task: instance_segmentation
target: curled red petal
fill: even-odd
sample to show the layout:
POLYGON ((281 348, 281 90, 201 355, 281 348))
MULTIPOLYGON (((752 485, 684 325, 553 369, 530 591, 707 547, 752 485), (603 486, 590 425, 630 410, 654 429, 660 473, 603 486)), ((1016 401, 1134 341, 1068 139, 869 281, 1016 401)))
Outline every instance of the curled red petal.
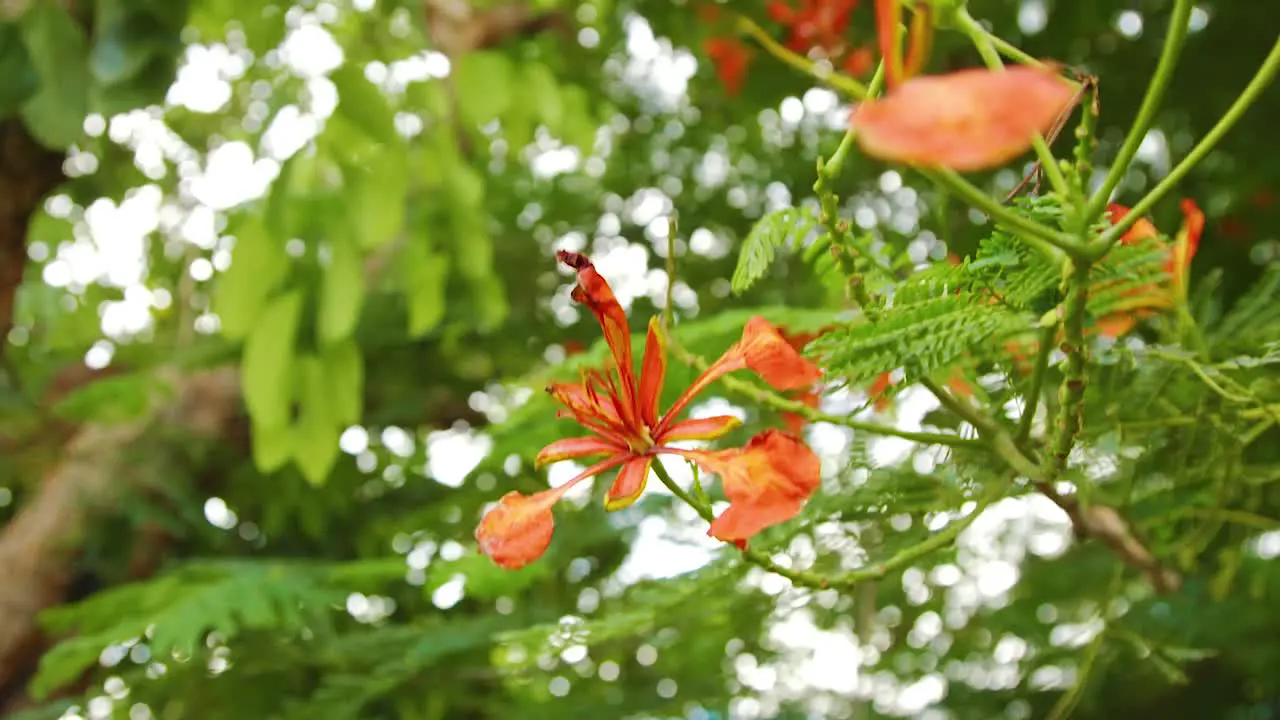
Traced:
POLYGON ((865 101, 857 107, 850 118, 860 146, 868 155, 888 161, 928 167, 942 167, 964 172, 987 170, 1003 165, 1028 150, 1037 134, 1048 131, 1075 96, 1073 88, 1051 71, 1019 66, 1003 71, 973 69, 911 79, 881 99, 865 101))
POLYGON ((645 488, 650 468, 654 458, 650 455, 632 457, 625 462, 605 496, 605 508, 610 511, 618 510, 632 505, 641 495, 645 488))
POLYGON ((574 300, 585 305, 597 318, 614 359, 621 386, 619 396, 619 413, 628 424, 634 424, 638 419, 636 395, 637 391, 632 358, 630 329, 626 314, 606 280, 598 272, 591 261, 583 254, 565 251, 557 251, 557 260, 577 271, 578 282, 572 294, 574 300))
POLYGON ((725 541, 744 541, 764 529, 794 517, 820 484, 820 460, 810 448, 794 436, 772 429, 756 435, 742 448, 720 451, 681 451, 677 453, 694 461, 705 471, 719 476, 731 507, 712 523, 711 535, 725 541))
POLYGON ((627 451, 626 446, 622 447, 597 437, 581 437, 564 439, 553 442, 544 447, 535 458, 535 467, 539 468, 547 464, 566 460, 613 454, 627 451))
POLYGON ((692 440, 711 440, 721 437, 740 426, 742 422, 739 418, 732 416, 714 416, 712 417, 686 420, 673 423, 656 441, 663 444, 673 442, 692 440))
POLYGON ((1185 274, 1191 261, 1196 255, 1204 228, 1206 216, 1193 199, 1187 198, 1181 201, 1180 207, 1184 215, 1184 224, 1175 242, 1175 272, 1181 275, 1185 274))

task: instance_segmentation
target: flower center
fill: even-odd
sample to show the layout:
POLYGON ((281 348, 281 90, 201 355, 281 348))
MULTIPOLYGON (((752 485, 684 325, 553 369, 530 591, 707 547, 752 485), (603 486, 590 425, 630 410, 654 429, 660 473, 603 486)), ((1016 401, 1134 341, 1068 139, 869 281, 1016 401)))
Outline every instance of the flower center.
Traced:
POLYGON ((643 454, 653 448, 655 444, 650 430, 647 425, 641 424, 639 432, 631 435, 627 440, 628 447, 633 453, 638 455, 643 454))

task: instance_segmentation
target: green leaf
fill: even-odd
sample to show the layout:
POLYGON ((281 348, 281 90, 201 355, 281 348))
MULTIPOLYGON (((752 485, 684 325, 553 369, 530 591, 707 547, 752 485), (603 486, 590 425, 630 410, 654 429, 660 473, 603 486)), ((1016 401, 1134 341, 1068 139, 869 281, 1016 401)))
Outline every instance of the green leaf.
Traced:
POLYGON ((491 51, 480 51, 467 54, 456 60, 453 70, 453 77, 458 90, 458 109, 462 120, 469 125, 480 126, 499 118, 512 106, 513 67, 509 59, 502 53, 491 51))
POLYGON ((0 22, 0 77, 5 79, 0 84, 0 120, 19 110, 22 105, 35 94, 39 86, 39 77, 23 40, 21 26, 13 22, 0 22))
POLYGON ((777 250, 790 242, 798 243, 819 224, 808 208, 787 208, 767 214, 758 221, 742 244, 737 265, 731 280, 731 289, 736 294, 742 294, 764 276, 775 259, 777 250))
POLYGON ((365 285, 362 256, 353 239, 338 234, 332 245, 332 256, 324 274, 320 302, 318 325, 319 341, 324 345, 331 345, 347 339, 357 326, 364 299, 365 285))
POLYGON ((265 427, 280 427, 289 423, 293 384, 291 375, 295 343, 303 302, 302 292, 294 290, 276 298, 268 304, 250 333, 245 343, 241 368, 242 383, 246 406, 252 418, 265 427))
POLYGON ((315 356, 302 356, 298 362, 302 390, 299 395, 299 419, 294 428, 294 459, 304 477, 313 485, 321 485, 327 479, 340 452, 338 444, 340 433, 336 407, 332 397, 332 389, 327 380, 324 364, 315 356))
POLYGON ((579 86, 569 86, 561 89, 564 116, 559 135, 564 142, 579 149, 585 156, 593 153, 598 128, 597 124, 592 117, 590 99, 586 91, 579 86))
POLYGON ((254 326, 267 299, 285 277, 291 262, 285 251, 283 241, 267 232, 261 217, 254 215, 245 215, 236 233, 236 241, 232 249, 230 267, 219 276, 213 307, 221 322, 221 333, 230 340, 244 339, 254 326))
POLYGON ((559 83, 549 67, 542 63, 530 62, 523 67, 524 73, 520 80, 523 95, 536 118, 554 132, 561 128, 564 117, 564 103, 559 83))
POLYGON ((409 307, 409 335, 413 338, 419 338, 436 328, 443 319, 446 301, 446 284, 449 264, 447 257, 434 252, 424 243, 418 242, 406 247, 402 256, 402 278, 403 288, 409 307))
POLYGON ((293 455, 293 444, 294 436, 292 426, 288 423, 277 426, 266 426, 252 422, 252 453, 255 467, 260 473, 267 474, 275 472, 284 466, 293 455))
POLYGON ((358 423, 362 416, 364 392, 364 361, 358 344, 351 338, 341 343, 326 348, 321 355, 326 385, 332 397, 334 418, 339 425, 346 426, 358 423))
MULTIPOLYGON (((52 149, 63 150, 75 143, 83 135, 83 122, 88 112, 89 91, 91 82, 88 66, 88 44, 83 30, 59 2, 36 2, 21 18, 27 50, 40 79, 39 89, 21 110, 28 129, 39 142, 52 149)), ((3 83, 11 82, 6 76, 3 83)))
POLYGON ((368 162, 360 165, 348 165, 344 171, 350 230, 362 247, 370 249, 381 247, 395 238, 404 228, 405 198, 408 188, 408 169, 406 157, 402 152, 378 152, 370 157, 368 162))
POLYGON ((348 60, 329 76, 340 96, 336 110, 372 139, 381 142, 397 141, 399 137, 395 128, 393 111, 386 95, 366 78, 362 67, 348 60))

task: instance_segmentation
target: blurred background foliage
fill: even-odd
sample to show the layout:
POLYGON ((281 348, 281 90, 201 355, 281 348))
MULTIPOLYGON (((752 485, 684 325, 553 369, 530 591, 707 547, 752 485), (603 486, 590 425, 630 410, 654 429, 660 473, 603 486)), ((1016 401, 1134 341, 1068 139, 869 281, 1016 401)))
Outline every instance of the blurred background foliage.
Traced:
MULTIPOLYGON (((1185 575, 1180 591, 1160 597, 1097 543, 1074 542, 1063 516, 1036 495, 1007 499, 980 517, 957 544, 846 594, 798 590, 708 545, 694 513, 656 492, 628 511, 606 516, 596 496, 559 510, 557 538, 547 558, 518 573, 498 570, 476 552, 471 532, 484 506, 509 490, 546 487, 530 460, 544 443, 570 433, 539 392, 544 381, 603 358, 596 326, 571 305, 554 249, 589 251, 629 307, 636 328, 672 297, 686 348, 714 358, 757 311, 794 330, 817 329, 848 308, 842 283, 787 252, 744 294, 730 292, 740 244, 763 215, 788 207, 814 208, 815 161, 839 144, 847 102, 742 38, 748 61, 735 92, 707 53, 733 29, 694 3, 641 0, 325 0, 292 4, 253 0, 8 0, 0 3, 0 335, 4 336, 0 405, 0 710, 13 717, 522 718, 1063 717, 1266 718, 1280 716, 1280 508, 1274 371, 1280 328, 1276 189, 1280 92, 1269 91, 1180 189, 1210 216, 1193 274, 1207 355, 1122 342, 1100 352, 1085 422, 1095 493, 1124 510, 1155 553, 1185 575), (667 292, 668 216, 679 212, 678 277, 667 292)), ((853 567, 921 541, 1002 472, 979 460, 813 425, 810 438, 830 449, 828 480, 800 522, 769 532, 759 545, 820 568, 853 567)), ((1106 168, 1136 113, 1168 26, 1172 0, 972 0, 971 13, 1035 56, 1056 59, 1102 78, 1099 166, 1106 168)), ((1156 124, 1117 199, 1132 204, 1218 120, 1277 39, 1280 13, 1273 2, 1198 2, 1184 56, 1156 124)), ((835 184, 844 218, 905 270, 977 250, 992 228, 915 177, 853 153, 835 184)), ((963 36, 941 32, 931 71, 979 64, 963 36)), ((873 3, 860 3, 842 36, 854 47, 874 45, 873 3)), ((731 6, 784 42, 763 1, 735 0, 731 6)), ((1022 178, 1022 166, 973 179, 1002 196, 1022 178)), ((863 377, 833 398, 849 413, 866 405, 863 377)), ((1153 221, 1170 235, 1181 220, 1173 198, 1157 207, 1153 221)), ((889 423, 917 412, 904 393, 898 406, 865 411, 889 423)), ((668 389, 674 393, 693 373, 673 362, 668 389)), ((776 419, 748 407, 748 429, 776 419)), ((931 411, 925 423, 955 427, 957 420, 931 411)))

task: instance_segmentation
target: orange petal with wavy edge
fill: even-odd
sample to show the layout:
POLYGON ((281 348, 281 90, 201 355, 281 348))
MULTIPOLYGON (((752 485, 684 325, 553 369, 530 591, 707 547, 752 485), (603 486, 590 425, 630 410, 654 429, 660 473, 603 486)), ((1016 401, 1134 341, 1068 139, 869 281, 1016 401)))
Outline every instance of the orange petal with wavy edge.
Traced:
POLYGON ((862 102, 853 112, 850 123, 857 132, 857 140, 866 154, 883 160, 921 166, 949 168, 961 172, 979 171, 1002 166, 1027 151, 1038 133, 1046 133, 1075 97, 1073 88, 1052 72, 1024 66, 1001 71, 973 69, 911 79, 881 99, 862 102))
POLYGON ((550 443, 539 452, 535 459, 535 468, 540 468, 547 464, 565 460, 628 452, 626 446, 619 446, 596 437, 581 437, 564 439, 550 443))
POLYGON ((642 363, 639 398, 641 418, 648 427, 655 427, 659 418, 658 407, 667 369, 667 358, 665 338, 660 330, 658 318, 650 319, 642 363))
POLYGON ((754 316, 745 324, 743 336, 737 346, 743 357, 746 365, 770 385, 780 390, 797 389, 821 380, 822 372, 815 364, 801 356, 771 323, 761 316, 754 316))
POLYGON ((721 437, 740 426, 742 422, 739 418, 732 416, 715 416, 704 418, 687 420, 674 423, 663 433, 657 441, 662 444, 673 442, 692 440, 711 440, 721 437))
MULTIPOLYGON (((1158 229, 1148 219, 1142 218, 1135 222, 1120 238, 1120 243, 1124 245, 1132 245, 1142 240, 1159 237, 1158 229)), ((1118 224, 1130 213, 1130 209, 1120 204, 1113 203, 1108 205, 1108 216, 1112 224, 1118 224)))
POLYGON ((517 491, 510 492, 503 496, 497 505, 484 515, 475 532, 475 537, 481 551, 500 566, 509 569, 518 569, 541 557, 549 546, 554 530, 554 519, 551 509, 572 487, 585 480, 627 461, 627 455, 617 455, 596 463, 562 485, 527 496, 517 491))
POLYGON ((793 436, 771 429, 756 435, 742 448, 713 452, 684 451, 679 453, 697 463, 705 471, 719 476, 731 507, 712 523, 710 530, 712 536, 725 541, 744 541, 764 529, 794 517, 820 484, 820 460, 809 447, 793 436))
POLYGON ((618 510, 632 505, 644 491, 653 457, 646 455, 630 459, 623 465, 605 497, 605 509, 611 511, 618 510))
POLYGON ((598 273, 593 264, 585 255, 566 251, 558 251, 556 255, 558 261, 576 270, 579 281, 571 294, 574 300, 587 306, 599 321, 606 341, 614 358, 621 384, 619 412, 629 423, 638 417, 636 407, 636 386, 631 348, 631 334, 626 314, 606 280, 598 273))
POLYGON ((564 494, 563 488, 554 488, 526 496, 522 493, 513 491, 503 495, 497 506, 485 514, 476 530, 476 540, 482 552, 499 565, 510 570, 518 570, 541 557, 546 552, 556 528, 555 516, 551 512, 551 508, 564 494))

